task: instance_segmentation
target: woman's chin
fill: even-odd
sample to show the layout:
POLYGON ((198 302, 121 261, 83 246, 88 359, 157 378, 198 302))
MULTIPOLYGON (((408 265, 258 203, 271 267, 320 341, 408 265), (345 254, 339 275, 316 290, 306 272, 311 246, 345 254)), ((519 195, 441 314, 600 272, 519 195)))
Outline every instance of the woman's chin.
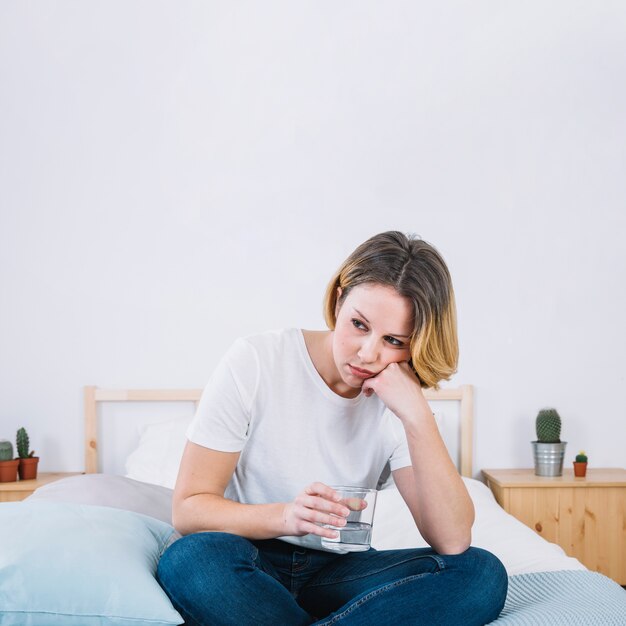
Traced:
POLYGON ((343 381, 346 385, 354 389, 361 389, 365 381, 365 379, 361 379, 354 377, 349 377, 348 379, 344 378, 343 381))
POLYGON ((353 397, 357 397, 361 392, 364 381, 361 380, 357 381, 353 379, 346 380, 346 379, 342 377, 343 384, 341 388, 335 387, 332 389, 339 395, 348 398, 353 397))

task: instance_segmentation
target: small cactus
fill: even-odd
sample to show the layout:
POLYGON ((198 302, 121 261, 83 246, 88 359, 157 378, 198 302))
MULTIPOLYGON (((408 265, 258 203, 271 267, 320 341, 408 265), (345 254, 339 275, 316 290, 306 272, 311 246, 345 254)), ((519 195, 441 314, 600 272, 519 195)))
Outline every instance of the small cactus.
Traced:
POLYGON ((17 453, 18 451, 18 458, 27 458, 35 453, 29 454, 29 438, 26 430, 23 427, 18 429, 16 437, 17 453))
POLYGON ((536 426, 537 440, 542 443, 560 443, 561 423, 561 419, 556 409, 550 408, 539 410, 536 420, 536 426))
POLYGON ((0 461, 4 461, 13 460, 13 446, 11 442, 7 440, 0 440, 0 461))
POLYGON ((586 463, 588 462, 588 458, 584 450, 582 450, 575 456, 575 461, 579 463, 586 463))

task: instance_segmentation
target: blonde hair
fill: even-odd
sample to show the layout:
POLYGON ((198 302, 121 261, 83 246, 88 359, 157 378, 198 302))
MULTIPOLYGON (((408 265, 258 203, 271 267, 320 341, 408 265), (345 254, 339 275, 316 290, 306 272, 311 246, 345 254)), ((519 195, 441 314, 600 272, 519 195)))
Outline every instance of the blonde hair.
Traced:
POLYGON ((412 301, 414 312, 414 326, 410 341, 411 363, 422 387, 438 389, 439 380, 448 380, 458 369, 458 343, 455 298, 449 271, 442 257, 432 245, 413 235, 406 235, 397 231, 388 231, 372 237, 359 246, 343 263, 328 284, 324 301, 324 316, 329 329, 335 330, 337 305, 341 305, 352 288, 367 283, 393 287, 398 294, 412 301))

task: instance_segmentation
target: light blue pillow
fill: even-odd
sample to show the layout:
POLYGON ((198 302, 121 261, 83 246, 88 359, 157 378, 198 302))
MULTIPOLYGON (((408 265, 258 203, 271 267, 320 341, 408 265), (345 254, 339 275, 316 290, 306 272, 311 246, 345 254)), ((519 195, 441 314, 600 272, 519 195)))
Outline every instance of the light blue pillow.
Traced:
POLYGON ((155 579, 158 560, 174 535, 173 527, 151 517, 128 511, 101 506, 38 501, 0 503, 0 626, 161 626, 182 624, 183 620, 155 579))

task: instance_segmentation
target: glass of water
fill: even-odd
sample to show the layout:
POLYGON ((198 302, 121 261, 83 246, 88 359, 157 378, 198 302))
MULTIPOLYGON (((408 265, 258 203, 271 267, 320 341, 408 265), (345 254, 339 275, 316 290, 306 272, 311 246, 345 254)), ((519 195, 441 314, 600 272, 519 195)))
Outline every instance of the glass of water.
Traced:
POLYGON ((336 530, 340 535, 335 538, 328 538, 324 537, 320 540, 324 549, 340 552, 366 551, 370 548, 372 529, 377 493, 375 489, 347 486, 331 486, 341 497, 340 503, 350 509, 350 513, 346 520, 345 526, 337 526, 325 523, 324 527, 336 530))

